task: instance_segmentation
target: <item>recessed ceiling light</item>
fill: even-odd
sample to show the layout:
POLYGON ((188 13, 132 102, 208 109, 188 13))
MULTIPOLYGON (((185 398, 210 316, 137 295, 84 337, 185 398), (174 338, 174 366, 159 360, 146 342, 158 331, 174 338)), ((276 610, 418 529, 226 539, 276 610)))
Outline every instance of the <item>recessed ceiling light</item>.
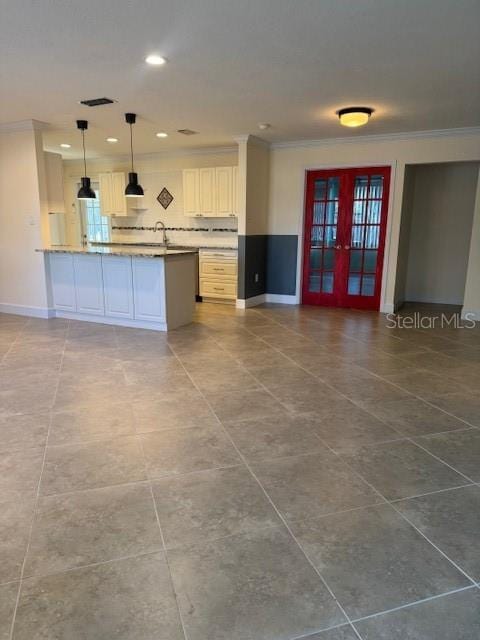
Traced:
POLYGON ((164 132, 158 132, 157 134, 156 132, 156 137, 160 138, 164 138, 168 137, 168 134, 164 132))
POLYGON ((60 146, 61 148, 65 148, 66 149, 71 148, 71 145, 67 143, 61 143, 60 146))
POLYGON ((357 127, 365 125, 369 120, 370 117, 373 112, 373 109, 366 107, 350 107, 341 109, 337 112, 340 122, 343 126, 352 127, 357 127))
POLYGON ((151 65, 159 66, 162 65, 166 63, 166 59, 163 57, 156 54, 150 54, 145 58, 145 62, 151 65))
POLYGON ((110 137, 106 138, 106 141, 110 143, 116 143, 118 142, 118 138, 113 137, 110 137))
POLYGON ((262 130, 266 130, 270 128, 272 126, 268 123, 259 123, 258 126, 259 129, 262 130))

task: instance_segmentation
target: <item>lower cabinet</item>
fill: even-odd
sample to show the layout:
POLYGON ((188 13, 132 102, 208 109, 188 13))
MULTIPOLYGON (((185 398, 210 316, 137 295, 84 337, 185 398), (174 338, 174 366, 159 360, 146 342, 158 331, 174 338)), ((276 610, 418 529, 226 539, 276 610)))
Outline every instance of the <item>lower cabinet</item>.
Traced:
POLYGON ((74 255, 73 259, 75 279, 76 303, 76 308, 77 312, 93 315, 104 315, 105 313, 101 256, 95 255, 74 255))
POLYGON ((121 257, 110 256, 106 257, 102 257, 105 311, 106 316, 131 319, 134 319, 134 302, 133 289, 132 268, 131 259, 127 257, 121 257))
POLYGON ((156 322, 166 322, 165 295, 164 260, 153 260, 149 258, 132 258, 132 266, 134 298, 135 319, 140 320, 156 322))
POLYGON ((70 254, 58 254, 52 253, 49 258, 49 262, 51 279, 53 300, 54 307, 60 310, 67 311, 76 311, 75 284, 73 262, 73 256, 70 254))

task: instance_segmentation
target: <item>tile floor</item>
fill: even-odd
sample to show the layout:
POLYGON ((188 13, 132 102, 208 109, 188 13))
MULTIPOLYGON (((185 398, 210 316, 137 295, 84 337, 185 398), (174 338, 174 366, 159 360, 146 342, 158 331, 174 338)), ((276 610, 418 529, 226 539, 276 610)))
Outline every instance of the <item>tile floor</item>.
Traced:
POLYGON ((199 304, 194 325, 168 334, 60 320, 43 321, 0 314, 0 640, 296 640, 478 640, 480 633, 480 329, 389 329, 384 315, 316 308, 266 307, 240 312, 226 306, 199 304))

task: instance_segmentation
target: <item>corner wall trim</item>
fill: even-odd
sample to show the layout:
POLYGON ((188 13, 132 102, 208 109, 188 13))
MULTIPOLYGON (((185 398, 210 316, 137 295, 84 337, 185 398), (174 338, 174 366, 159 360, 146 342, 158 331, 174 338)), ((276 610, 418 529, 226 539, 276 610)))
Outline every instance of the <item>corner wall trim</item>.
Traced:
POLYGON ((380 308, 380 313, 390 314, 395 312, 395 307, 393 303, 383 303, 380 308))
POLYGON ((266 294, 260 294, 260 295, 252 297, 245 299, 237 299, 236 304, 236 308, 240 309, 244 309, 249 308, 263 304, 266 300, 266 294))
POLYGON ((467 309, 464 307, 462 307, 461 314, 461 318, 465 320, 473 320, 477 322, 480 322, 480 310, 467 309))
POLYGON ((266 302, 271 303, 283 304, 292 305, 299 305, 300 303, 296 295, 271 294, 267 293, 266 296, 266 302))
POLYGON ((54 309, 39 307, 31 307, 23 305, 18 305, 6 303, 0 303, 0 313, 23 316, 48 319, 57 316, 54 309))

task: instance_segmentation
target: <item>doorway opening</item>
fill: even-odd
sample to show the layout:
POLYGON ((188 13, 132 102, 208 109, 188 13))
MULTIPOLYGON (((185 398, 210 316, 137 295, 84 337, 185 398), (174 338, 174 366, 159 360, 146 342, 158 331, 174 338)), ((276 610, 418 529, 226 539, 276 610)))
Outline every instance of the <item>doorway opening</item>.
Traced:
POLYGON ((381 287, 387 218, 390 175, 390 167, 368 167, 311 171, 307 172, 303 265, 302 303, 317 305, 379 310, 381 287))

